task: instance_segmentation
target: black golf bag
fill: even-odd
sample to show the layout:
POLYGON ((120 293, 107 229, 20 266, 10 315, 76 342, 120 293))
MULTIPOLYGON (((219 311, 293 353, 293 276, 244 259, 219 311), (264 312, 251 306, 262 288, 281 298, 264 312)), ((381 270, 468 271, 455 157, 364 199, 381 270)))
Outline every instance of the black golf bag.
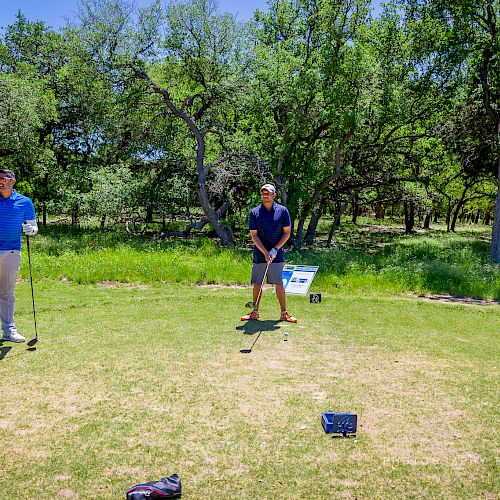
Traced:
POLYGON ((181 496, 181 480, 177 473, 158 481, 154 481, 140 484, 131 487, 127 492, 126 500, 149 500, 154 499, 177 498, 181 496))

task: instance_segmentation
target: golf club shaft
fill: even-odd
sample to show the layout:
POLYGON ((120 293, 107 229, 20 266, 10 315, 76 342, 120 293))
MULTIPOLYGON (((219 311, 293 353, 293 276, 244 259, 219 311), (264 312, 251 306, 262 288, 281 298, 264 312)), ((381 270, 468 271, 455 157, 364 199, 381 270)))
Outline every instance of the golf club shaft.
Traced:
POLYGON ((261 295, 262 294, 263 286, 264 282, 266 278, 270 263, 270 261, 268 261, 262 281, 257 299, 255 303, 255 309, 258 309, 261 295))
POLYGON ((28 256, 29 272, 30 276, 31 292, 32 296, 33 314, 34 317, 35 335, 36 340, 38 336, 37 331, 36 314, 35 307, 34 292, 32 274, 31 256, 30 253, 30 242, 29 237, 30 236, 26 235, 27 249, 28 256))

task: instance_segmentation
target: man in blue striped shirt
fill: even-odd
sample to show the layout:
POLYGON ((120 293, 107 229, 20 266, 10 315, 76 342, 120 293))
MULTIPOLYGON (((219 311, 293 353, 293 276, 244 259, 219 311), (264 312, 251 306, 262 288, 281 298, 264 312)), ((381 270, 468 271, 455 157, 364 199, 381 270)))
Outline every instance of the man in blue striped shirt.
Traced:
POLYGON ((14 185, 16 181, 14 173, 10 170, 0 170, 0 316, 2 332, 1 341, 24 342, 25 338, 18 333, 14 321, 15 298, 14 291, 17 277, 20 267, 20 254, 23 232, 29 236, 34 236, 38 230, 33 203, 30 199, 14 191, 14 185))
POLYGON ((251 281, 253 285, 253 299, 255 306, 252 312, 241 317, 242 321, 252 320, 260 317, 258 310, 261 295, 261 289, 267 268, 267 283, 275 285, 276 293, 280 306, 280 320, 296 323, 297 319, 289 314, 286 307, 286 297, 282 277, 282 272, 284 265, 284 252, 283 247, 290 237, 291 233, 291 219, 287 208, 275 202, 276 192, 273 184, 264 184, 260 191, 262 203, 251 210, 249 218, 249 231, 254 244, 253 253, 253 263, 251 281))

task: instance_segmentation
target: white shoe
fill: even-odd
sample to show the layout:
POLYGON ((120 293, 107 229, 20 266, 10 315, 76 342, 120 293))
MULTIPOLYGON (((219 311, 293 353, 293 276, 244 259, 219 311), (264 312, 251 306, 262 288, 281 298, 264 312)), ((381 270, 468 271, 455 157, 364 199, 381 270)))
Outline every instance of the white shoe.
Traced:
POLYGON ((18 343, 27 341, 26 340, 26 339, 16 331, 11 331, 11 332, 3 334, 2 339, 4 341, 18 342, 18 343))

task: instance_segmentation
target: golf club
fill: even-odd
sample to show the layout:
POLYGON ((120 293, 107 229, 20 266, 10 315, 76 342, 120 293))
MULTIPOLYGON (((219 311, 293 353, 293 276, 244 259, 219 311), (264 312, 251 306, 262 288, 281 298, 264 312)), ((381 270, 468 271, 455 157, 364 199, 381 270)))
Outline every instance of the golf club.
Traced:
POLYGON ((32 300, 35 331, 35 337, 31 339, 26 343, 30 347, 34 346, 38 341, 37 325, 36 320, 36 314, 35 307, 34 294, 32 274, 32 269, 30 251, 30 244, 29 237, 27 234, 26 236, 28 259, 30 277, 32 300))
POLYGON ((269 269, 270 261, 268 261, 267 264, 260 288, 258 296, 256 302, 252 301, 246 303, 245 306, 248 308, 257 309, 260 299, 262 292, 264 282, 267 275, 268 269, 269 269))
POLYGON ((255 344, 259 338, 262 332, 263 331, 260 331, 253 343, 252 346, 248 349, 242 349, 241 348, 240 353, 244 353, 246 354, 251 353, 253 348, 255 344))

